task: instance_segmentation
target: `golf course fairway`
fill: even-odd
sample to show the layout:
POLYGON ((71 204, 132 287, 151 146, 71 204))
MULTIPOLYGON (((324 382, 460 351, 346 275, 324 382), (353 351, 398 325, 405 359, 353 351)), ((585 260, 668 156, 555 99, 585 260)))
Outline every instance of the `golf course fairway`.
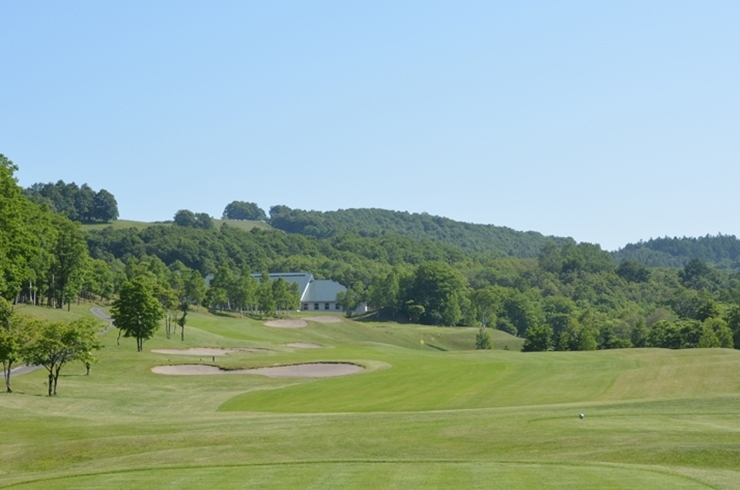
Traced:
MULTIPOLYGON (((75 363, 62 369, 57 397, 46 397, 44 369, 12 378, 14 393, 0 395, 0 488, 32 489, 155 488, 406 489, 416 488, 675 489, 740 488, 740 351, 721 349, 668 350, 636 349, 583 352, 520 353, 521 340, 493 331, 494 351, 472 351, 476 328, 439 328, 343 320, 333 323, 307 322, 306 328, 270 328, 261 321, 193 312, 188 318, 185 341, 159 333, 137 354, 133 339, 123 339, 117 346, 115 328, 100 335, 104 346, 88 377, 83 366, 75 363), (362 365, 361 372, 326 378, 274 378, 252 374, 170 376, 151 372, 155 366, 204 365, 230 370, 318 364, 362 365), (222 356, 202 356, 206 349, 235 349, 222 356), (171 354, 173 349, 194 349, 193 353, 171 354), (309 349, 289 345, 315 345, 309 349)), ((24 314, 70 320, 90 313, 83 304, 66 313, 25 306, 18 310, 24 314)))

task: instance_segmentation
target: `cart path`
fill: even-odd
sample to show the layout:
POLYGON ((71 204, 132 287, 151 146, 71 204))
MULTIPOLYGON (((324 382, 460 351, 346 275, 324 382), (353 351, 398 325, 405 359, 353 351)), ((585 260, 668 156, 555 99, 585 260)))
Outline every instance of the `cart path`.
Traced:
POLYGON ((106 330, 110 327, 113 327, 113 319, 100 307, 94 307, 90 309, 90 310, 93 315, 104 320, 108 322, 108 326, 104 329, 106 330))

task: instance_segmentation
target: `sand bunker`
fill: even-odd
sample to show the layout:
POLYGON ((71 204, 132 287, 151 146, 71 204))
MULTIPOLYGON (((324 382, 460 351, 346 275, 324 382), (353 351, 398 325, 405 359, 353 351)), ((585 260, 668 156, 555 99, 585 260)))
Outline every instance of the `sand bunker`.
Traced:
POLYGON ((245 348, 191 348, 187 349, 154 349, 150 352, 169 355, 181 355, 204 356, 212 357, 213 356, 223 356, 228 354, 231 352, 254 352, 265 351, 265 349, 245 348))
POLYGON ((173 375, 204 375, 227 374, 254 374, 277 378, 317 378, 341 376, 356 373, 362 371, 363 367, 348 363, 310 363, 285 366, 237 370, 223 370, 215 366, 203 365, 183 365, 155 366, 151 371, 158 374, 173 375))
POLYGON ((296 342, 294 343, 290 343, 286 344, 287 346, 297 348, 304 348, 309 349, 322 348, 322 346, 321 345, 309 343, 296 342))
POLYGON ((275 320, 269 321, 265 323, 266 326, 282 328, 299 328, 306 327, 307 323, 303 320, 299 319, 283 319, 281 320, 275 320))
POLYGON ((307 317, 304 319, 311 321, 322 323, 338 323, 342 321, 340 317, 334 316, 316 316, 314 317, 307 317))

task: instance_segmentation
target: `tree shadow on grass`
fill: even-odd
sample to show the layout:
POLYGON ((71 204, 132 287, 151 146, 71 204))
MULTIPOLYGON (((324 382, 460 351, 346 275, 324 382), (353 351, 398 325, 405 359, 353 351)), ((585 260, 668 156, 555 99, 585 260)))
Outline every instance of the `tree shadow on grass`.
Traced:
POLYGON ((442 347, 437 346, 429 343, 424 344, 430 347, 439 351, 447 352, 449 350, 442 347))

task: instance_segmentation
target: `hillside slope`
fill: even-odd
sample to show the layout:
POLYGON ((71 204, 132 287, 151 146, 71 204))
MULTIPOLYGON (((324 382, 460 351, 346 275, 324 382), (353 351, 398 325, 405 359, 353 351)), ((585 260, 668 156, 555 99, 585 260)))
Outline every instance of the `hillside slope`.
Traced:
POLYGON ((733 235, 725 235, 719 234, 715 236, 709 235, 696 238, 691 237, 673 238, 668 237, 652 239, 647 241, 630 244, 612 254, 616 261, 633 260, 652 267, 684 267, 690 260, 697 258, 720 269, 740 269, 740 241, 733 235))
POLYGON ((523 232, 500 226, 466 223, 424 213, 411 213, 373 208, 353 209, 344 209, 324 212, 293 209, 283 206, 274 206, 270 211, 270 224, 275 228, 290 233, 297 233, 322 238, 332 237, 347 232, 355 232, 365 236, 371 236, 389 233, 407 236, 417 239, 428 238, 476 252, 495 252, 517 257, 536 257, 546 242, 550 240, 563 245, 569 238, 548 236, 532 231, 523 232))

